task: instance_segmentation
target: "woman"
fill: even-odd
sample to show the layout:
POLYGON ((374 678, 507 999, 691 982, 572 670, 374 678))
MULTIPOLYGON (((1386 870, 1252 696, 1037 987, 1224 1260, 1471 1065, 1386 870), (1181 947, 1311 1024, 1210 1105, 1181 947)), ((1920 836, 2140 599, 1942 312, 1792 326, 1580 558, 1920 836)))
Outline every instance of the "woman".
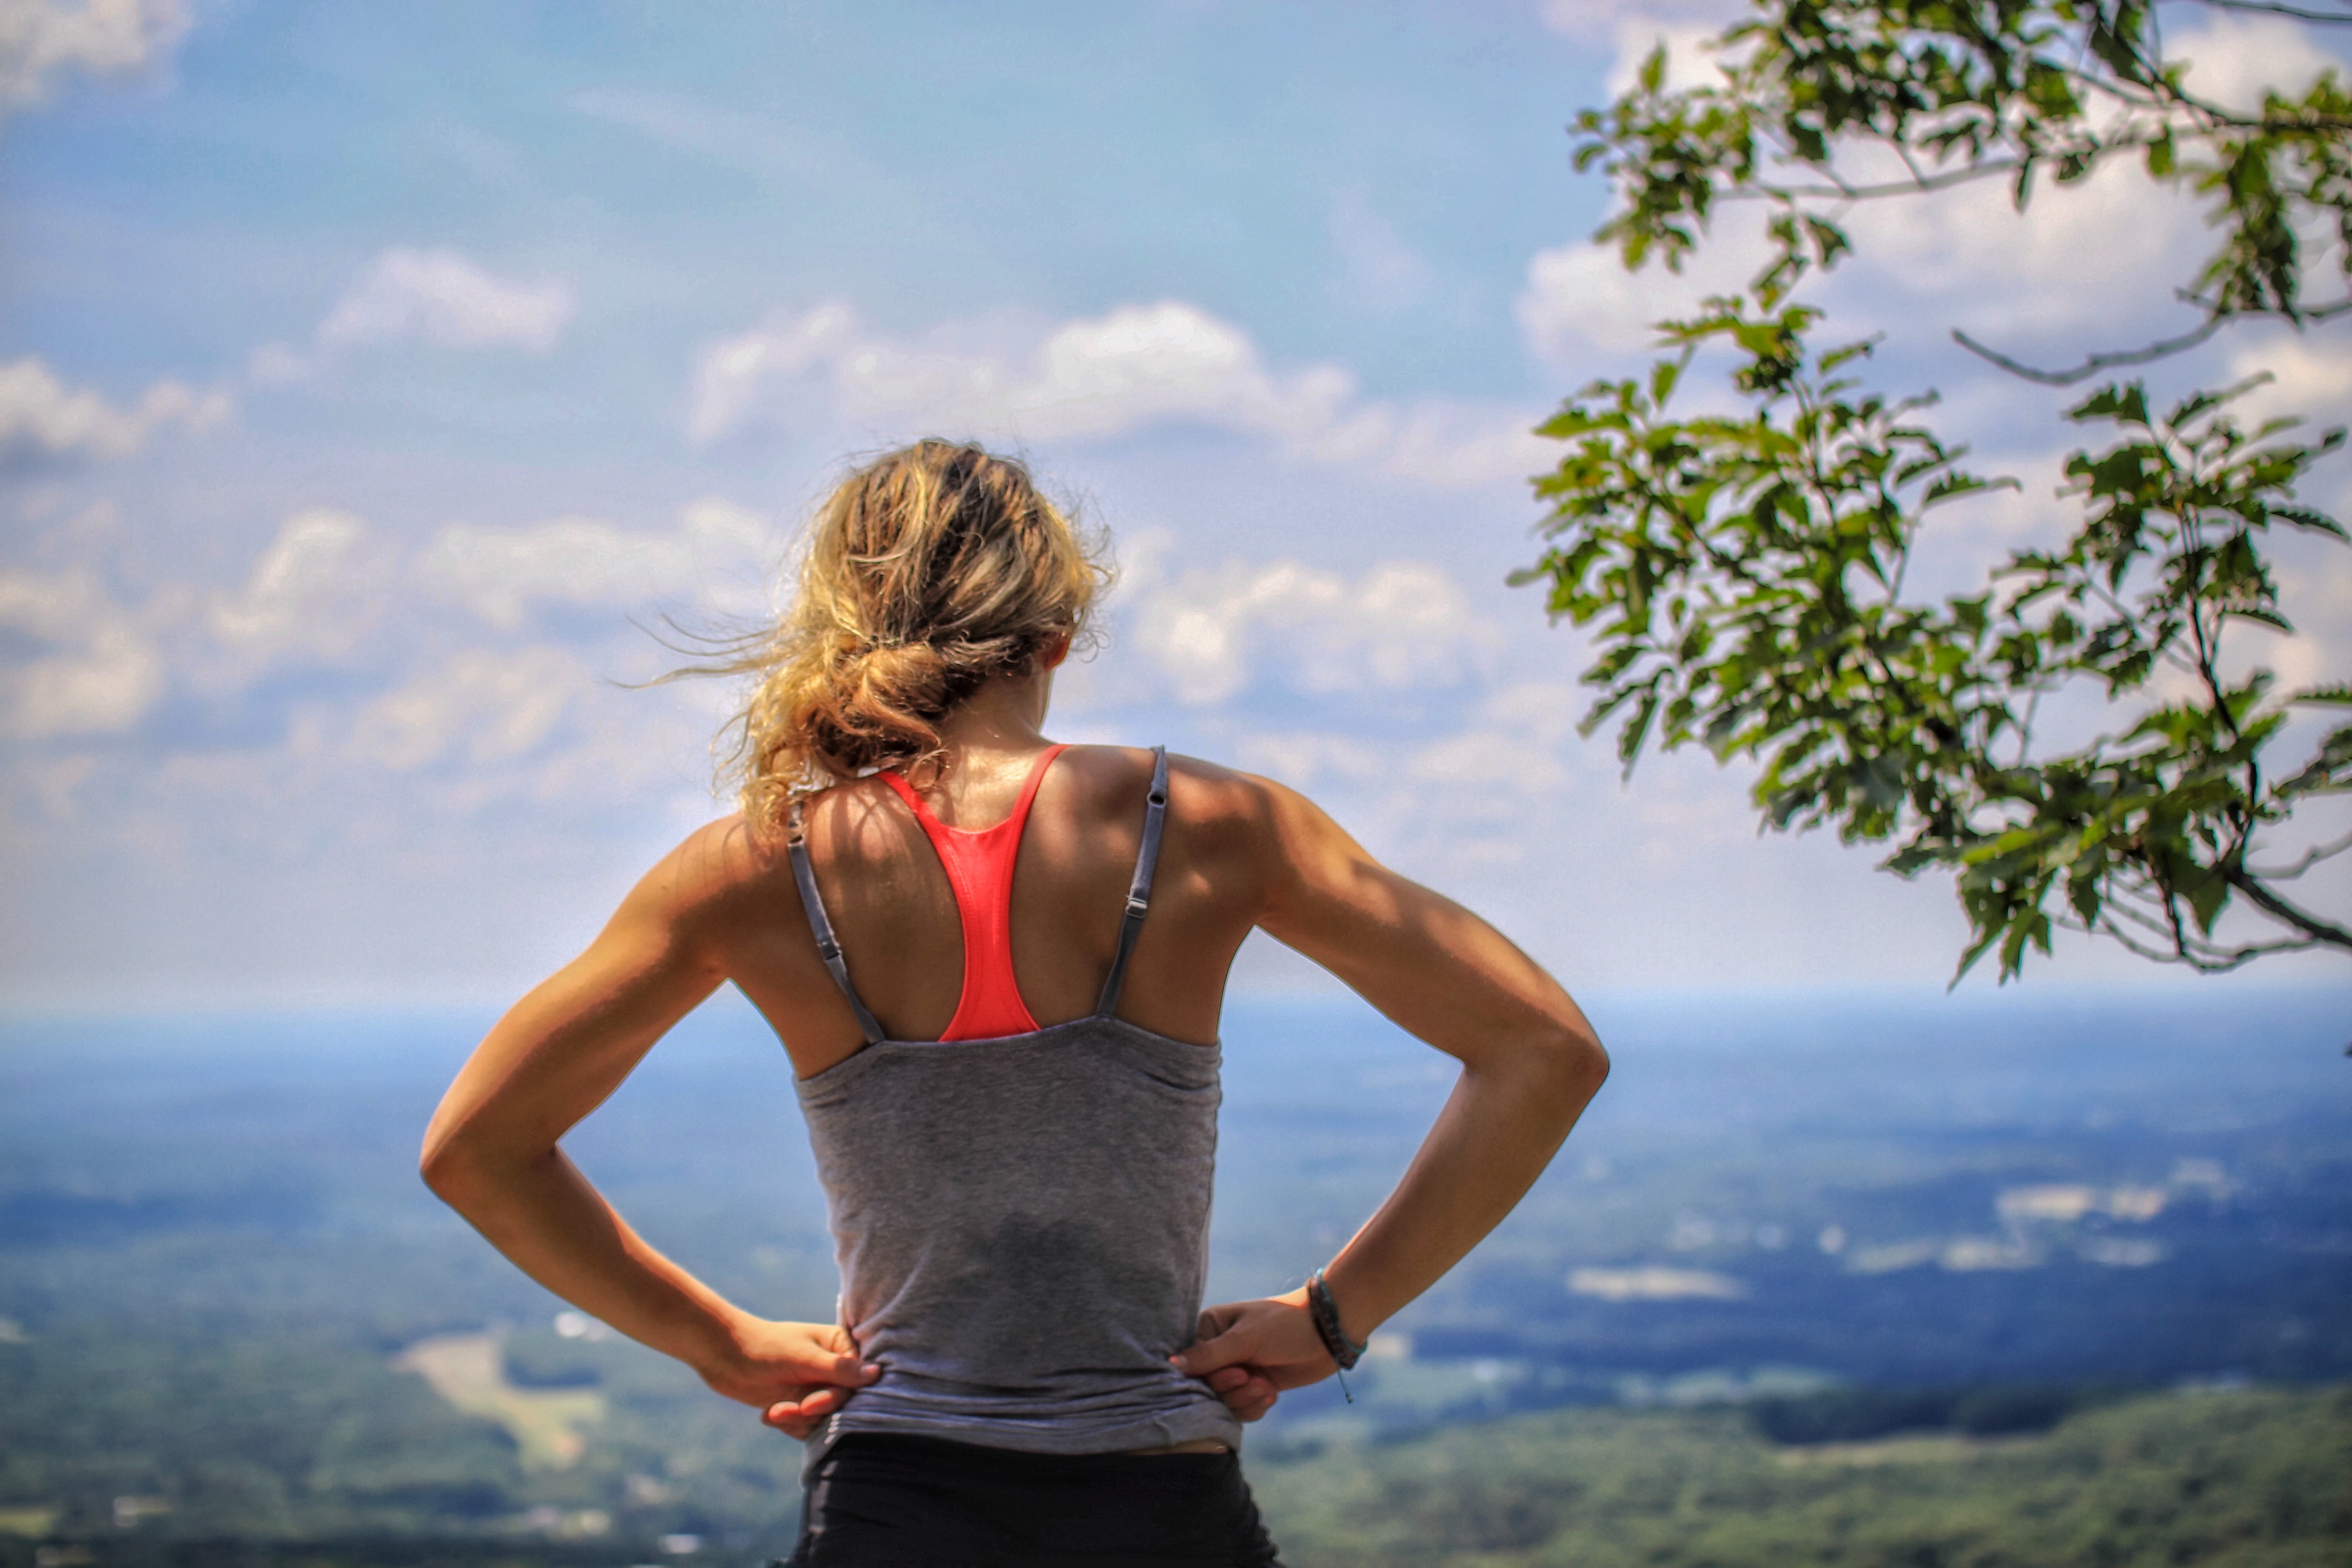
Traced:
POLYGON ((1606 1074, 1606 1058, 1576 1005, 1538 965, 1468 911, 1379 866, 1309 802, 1276 784, 1151 750, 1050 744, 1043 732, 1054 671, 1080 636, 1105 571, 1021 467, 971 447, 925 440, 853 472, 819 512, 793 610, 738 668, 759 678, 741 723, 742 811, 690 835, 630 893, 592 947, 501 1019, 455 1080, 425 1136, 425 1180, 533 1279, 808 1442, 800 1564, 1274 1562, 1237 1467, 1240 1424, 1262 1416, 1283 1391, 1328 1377, 1502 1219, 1542 1170, 1606 1074), (1463 1063, 1456 1089, 1391 1199, 1304 1288, 1202 1311, 1222 999, 1231 959, 1255 927, 1321 963, 1405 1028, 1463 1063), (759 1007, 789 1052, 827 1195, 844 1281, 840 1324, 768 1321, 730 1303, 639 1238, 562 1154, 558 1140, 612 1091, 665 1031, 727 981, 759 1007))

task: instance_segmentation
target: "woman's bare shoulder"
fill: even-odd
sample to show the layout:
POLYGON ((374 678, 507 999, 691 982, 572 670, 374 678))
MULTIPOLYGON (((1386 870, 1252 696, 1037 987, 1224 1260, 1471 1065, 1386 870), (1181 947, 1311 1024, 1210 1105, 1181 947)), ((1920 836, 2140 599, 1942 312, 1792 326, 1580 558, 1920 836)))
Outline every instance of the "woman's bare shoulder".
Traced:
MULTIPOLYGON (((1193 834, 1255 835, 1270 829, 1282 791, 1269 781, 1210 761, 1170 752, 1170 814, 1173 820, 1193 834)), ((1152 749, 1145 746, 1083 745, 1067 749, 1103 811, 1123 815, 1138 805, 1148 788, 1153 767, 1152 749)))
POLYGON ((765 829, 739 812, 718 818, 692 831, 659 862, 646 879, 679 913, 720 909, 743 891, 768 887, 778 876, 790 877, 788 854, 782 832, 765 829))

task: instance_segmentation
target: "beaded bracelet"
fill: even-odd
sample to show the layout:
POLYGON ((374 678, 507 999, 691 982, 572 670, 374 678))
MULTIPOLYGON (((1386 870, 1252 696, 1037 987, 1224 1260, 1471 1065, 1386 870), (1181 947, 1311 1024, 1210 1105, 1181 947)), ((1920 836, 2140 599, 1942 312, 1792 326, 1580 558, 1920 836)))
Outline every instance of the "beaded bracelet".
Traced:
POLYGON ((1326 1349, 1337 1365, 1343 1396, 1352 1405, 1352 1394, 1347 1386, 1344 1372, 1354 1367, 1369 1347, 1348 1341, 1341 1326, 1339 1317, 1320 1268, 1311 1272, 1305 1283, 1310 1319, 1326 1349))

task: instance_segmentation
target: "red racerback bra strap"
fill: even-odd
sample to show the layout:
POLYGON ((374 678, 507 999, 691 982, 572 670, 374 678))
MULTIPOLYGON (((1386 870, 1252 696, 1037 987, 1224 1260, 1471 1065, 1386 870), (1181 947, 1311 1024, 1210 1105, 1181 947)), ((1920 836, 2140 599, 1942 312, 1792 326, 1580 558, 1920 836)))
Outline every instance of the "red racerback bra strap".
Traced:
POLYGON ((1023 832, 1036 793, 1050 764, 1066 747, 1050 746, 1033 766, 1009 817, 993 826, 974 832, 941 825, 915 790, 895 771, 879 775, 908 804, 932 844, 948 876, 959 912, 964 949, 963 980, 958 1008, 940 1039, 947 1041, 999 1037, 1035 1031, 1039 1027, 1020 995, 1013 967, 1010 921, 1013 881, 1023 832))

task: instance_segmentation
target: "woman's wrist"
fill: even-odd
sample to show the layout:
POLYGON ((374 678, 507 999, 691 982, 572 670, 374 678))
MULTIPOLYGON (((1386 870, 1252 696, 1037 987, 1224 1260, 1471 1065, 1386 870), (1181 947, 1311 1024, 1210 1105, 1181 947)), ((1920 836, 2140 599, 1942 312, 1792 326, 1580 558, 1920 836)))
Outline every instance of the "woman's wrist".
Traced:
POLYGON ((1311 1272, 1304 1287, 1311 1321, 1327 1352, 1342 1372, 1353 1367, 1369 1348, 1367 1342, 1354 1339, 1346 1331, 1337 1306, 1321 1269, 1311 1272))
POLYGON ((752 1357, 759 1319, 711 1293, 688 1291, 683 1298, 656 1307, 641 1329, 614 1324, 652 1348, 680 1362, 707 1379, 740 1368, 752 1357))
MULTIPOLYGON (((1367 1346, 1372 1334, 1391 1313, 1374 1309, 1367 1281, 1349 1268, 1344 1254, 1316 1274, 1335 1314, 1337 1330, 1350 1345, 1360 1348, 1367 1346)), ((1301 1303, 1311 1305, 1308 1291, 1301 1290, 1301 1303)))

